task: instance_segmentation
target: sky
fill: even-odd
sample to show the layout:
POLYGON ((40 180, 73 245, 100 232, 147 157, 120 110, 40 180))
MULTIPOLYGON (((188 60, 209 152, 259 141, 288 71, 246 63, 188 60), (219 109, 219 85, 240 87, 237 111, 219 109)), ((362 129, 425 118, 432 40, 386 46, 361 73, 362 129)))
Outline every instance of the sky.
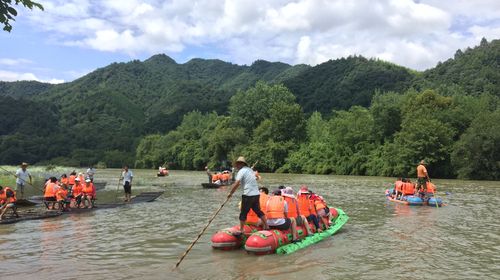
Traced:
POLYGON ((488 41, 500 38, 500 0, 343 0, 299 0, 295 1, 275 0, 171 0, 167 1, 107 0, 35 0, 44 6, 44 11, 26 9, 18 6, 18 15, 10 33, 0 30, 0 81, 33 80, 53 83, 70 82, 96 69, 117 62, 125 62, 135 59, 144 60, 155 54, 164 53, 182 64, 193 58, 218 59, 241 65, 249 65, 257 59, 286 62, 293 65, 302 63, 316 65, 329 60, 354 55, 383 59, 416 70, 423 70, 434 67, 437 63, 452 58, 456 50, 476 46, 484 36, 488 41))

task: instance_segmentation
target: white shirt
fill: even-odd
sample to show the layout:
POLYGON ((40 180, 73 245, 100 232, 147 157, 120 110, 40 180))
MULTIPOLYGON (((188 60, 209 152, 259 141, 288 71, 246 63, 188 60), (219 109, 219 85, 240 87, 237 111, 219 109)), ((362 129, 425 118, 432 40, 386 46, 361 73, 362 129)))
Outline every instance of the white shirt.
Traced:
POLYGON ((238 172, 236 177, 236 181, 240 181, 240 183, 243 187, 243 195, 248 196, 256 196, 260 195, 260 193, 258 189, 258 185, 256 180, 255 175, 253 170, 247 166, 243 166, 238 172))
POLYGON ((26 169, 24 172, 20 167, 16 172, 16 178, 17 176, 16 183, 16 184, 23 185, 27 183, 29 183, 29 176, 31 176, 30 172, 26 169))
POLYGON ((127 180, 130 184, 132 182, 133 174, 131 170, 128 170, 128 172, 123 171, 122 176, 124 180, 123 183, 127 182, 127 180))
POLYGON ((93 178, 94 175, 96 171, 94 168, 88 168, 86 172, 89 177, 89 178, 93 178))

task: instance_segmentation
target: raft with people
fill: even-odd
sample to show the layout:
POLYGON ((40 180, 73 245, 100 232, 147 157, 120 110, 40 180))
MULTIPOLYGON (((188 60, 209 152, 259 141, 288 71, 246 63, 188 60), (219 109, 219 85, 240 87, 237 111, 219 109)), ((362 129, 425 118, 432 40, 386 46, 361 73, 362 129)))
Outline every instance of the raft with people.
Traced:
POLYGON ((212 248, 222 250, 232 250, 244 247, 247 252, 257 255, 274 254, 272 253, 285 254, 290 253, 318 242, 338 232, 349 219, 345 212, 338 208, 328 208, 324 199, 320 196, 316 195, 303 186, 295 198, 292 188, 288 187, 273 192, 273 195, 269 195, 264 191, 268 188, 261 188, 260 204, 268 220, 277 217, 275 212, 274 201, 286 201, 287 208, 286 212, 293 225, 288 225, 287 228, 271 227, 265 230, 260 219, 251 209, 247 217, 247 221, 240 233, 240 225, 223 229, 215 233, 211 239, 211 244, 212 248), (294 237, 293 230, 296 229, 296 236, 294 237))
POLYGON ((386 189, 385 194, 388 201, 401 204, 413 206, 419 206, 426 205, 435 207, 439 207, 444 206, 443 200, 435 195, 437 190, 436 186, 432 182, 428 181, 426 182, 425 187, 417 188, 414 183, 410 180, 406 178, 398 178, 394 184, 394 188, 390 189, 386 189))
POLYGON ((232 175, 230 171, 229 170, 225 170, 220 172, 217 171, 212 173, 206 166, 206 172, 208 176, 209 182, 207 183, 203 183, 201 184, 203 188, 219 188, 223 186, 226 186, 231 185, 232 181, 232 175))

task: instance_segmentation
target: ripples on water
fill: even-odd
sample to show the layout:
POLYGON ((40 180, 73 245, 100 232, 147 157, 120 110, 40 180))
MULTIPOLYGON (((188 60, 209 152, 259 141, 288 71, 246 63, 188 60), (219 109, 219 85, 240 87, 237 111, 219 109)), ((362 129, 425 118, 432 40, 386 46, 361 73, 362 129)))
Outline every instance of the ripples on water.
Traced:
MULTIPOLYGON (((223 252, 210 249, 210 237, 216 230, 237 224, 239 190, 217 217, 177 270, 170 271, 180 256, 224 200, 229 189, 203 189, 199 184, 207 179, 201 172, 171 172, 172 176, 165 178, 153 178, 154 171, 138 170, 134 173, 138 179, 134 191, 165 189, 165 194, 154 202, 75 215, 66 215, 53 219, 21 222, 17 224, 0 226, 0 262, 4 269, 0 279, 264 279, 303 279, 311 276, 315 279, 499 279, 500 265, 499 187, 498 182, 450 181, 435 181, 441 193, 452 193, 444 196, 449 205, 438 210, 431 207, 410 207, 386 202, 383 193, 393 178, 272 174, 264 174, 264 184, 273 188, 281 184, 292 185, 296 191, 299 185, 305 183, 313 190, 323 195, 330 204, 343 209, 351 218, 338 234, 317 244, 287 256, 252 256, 241 251, 223 252)), ((100 172, 101 179, 109 181, 107 189, 99 193, 99 201, 114 201, 116 196, 115 170, 100 172)))

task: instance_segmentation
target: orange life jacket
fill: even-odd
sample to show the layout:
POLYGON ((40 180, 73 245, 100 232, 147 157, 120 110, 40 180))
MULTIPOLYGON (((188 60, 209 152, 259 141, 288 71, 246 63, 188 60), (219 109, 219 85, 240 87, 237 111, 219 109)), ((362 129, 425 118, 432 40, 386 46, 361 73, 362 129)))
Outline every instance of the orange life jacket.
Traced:
POLYGON ((82 192, 83 188, 81 184, 79 183, 78 183, 74 185, 72 189, 73 196, 75 196, 75 197, 80 195, 84 192, 82 192))
POLYGON ((55 194, 56 198, 57 201, 64 200, 65 200, 68 194, 68 190, 67 190, 63 188, 59 188, 56 192, 55 194))
POLYGON ((230 179, 230 175, 227 173, 225 173, 221 175, 223 181, 229 181, 230 179))
POLYGON ((4 187, 2 192, 0 195, 0 202, 2 203, 6 201, 9 203, 13 203, 17 201, 15 191, 8 187, 4 187), (8 198, 8 193, 10 193, 10 195, 8 198))
POLYGON ((67 185, 69 184, 69 178, 65 177, 67 178, 60 177, 62 178, 60 180, 62 184, 67 185))
POLYGON ((56 183, 53 183, 51 182, 47 184, 45 188, 44 197, 55 197, 55 193, 56 193, 58 187, 56 183))
POLYGON ((316 211, 323 209, 325 209, 327 205, 326 204, 323 200, 319 199, 316 199, 314 202, 316 211))
POLYGON ((288 212, 287 214, 288 218, 296 218, 299 216, 300 212, 297 199, 286 196, 284 196, 285 201, 287 202, 288 208, 288 212))
POLYGON ((69 177, 68 184, 71 185, 75 185, 75 180, 76 176, 74 175, 70 175, 69 177))
MULTIPOLYGON (((265 213, 266 204, 268 200, 268 195, 262 192, 261 194, 260 192, 259 202, 261 211, 262 211, 265 213)), ((247 219, 246 222, 255 224, 256 223, 258 222, 259 218, 255 212, 251 209, 250 210, 247 215, 247 219)))
POLYGON ((435 193, 436 189, 436 187, 433 183, 429 182, 426 182, 426 192, 431 193, 435 193))
POLYGON ((94 194, 95 191, 93 183, 91 181, 88 185, 86 184, 83 185, 82 193, 83 192, 85 194, 95 195, 94 194))
POLYGON ((274 196, 270 196, 267 202, 266 213, 266 215, 267 219, 276 219, 285 218, 285 201, 283 197, 278 195, 274 196))
POLYGON ((219 180, 220 180, 220 175, 218 174, 213 174, 212 177, 212 182, 214 183, 219 180))
POLYGON ((403 195, 413 195, 415 193, 414 184, 410 182, 405 182, 407 183, 403 183, 402 190, 403 195))
POLYGON ((305 194, 301 194, 297 197, 299 209, 301 215, 303 215, 307 217, 311 215, 311 210, 308 196, 305 194))
POLYGON ((395 182, 395 190, 398 192, 402 192, 402 187, 404 183, 401 181, 399 180, 395 182))

